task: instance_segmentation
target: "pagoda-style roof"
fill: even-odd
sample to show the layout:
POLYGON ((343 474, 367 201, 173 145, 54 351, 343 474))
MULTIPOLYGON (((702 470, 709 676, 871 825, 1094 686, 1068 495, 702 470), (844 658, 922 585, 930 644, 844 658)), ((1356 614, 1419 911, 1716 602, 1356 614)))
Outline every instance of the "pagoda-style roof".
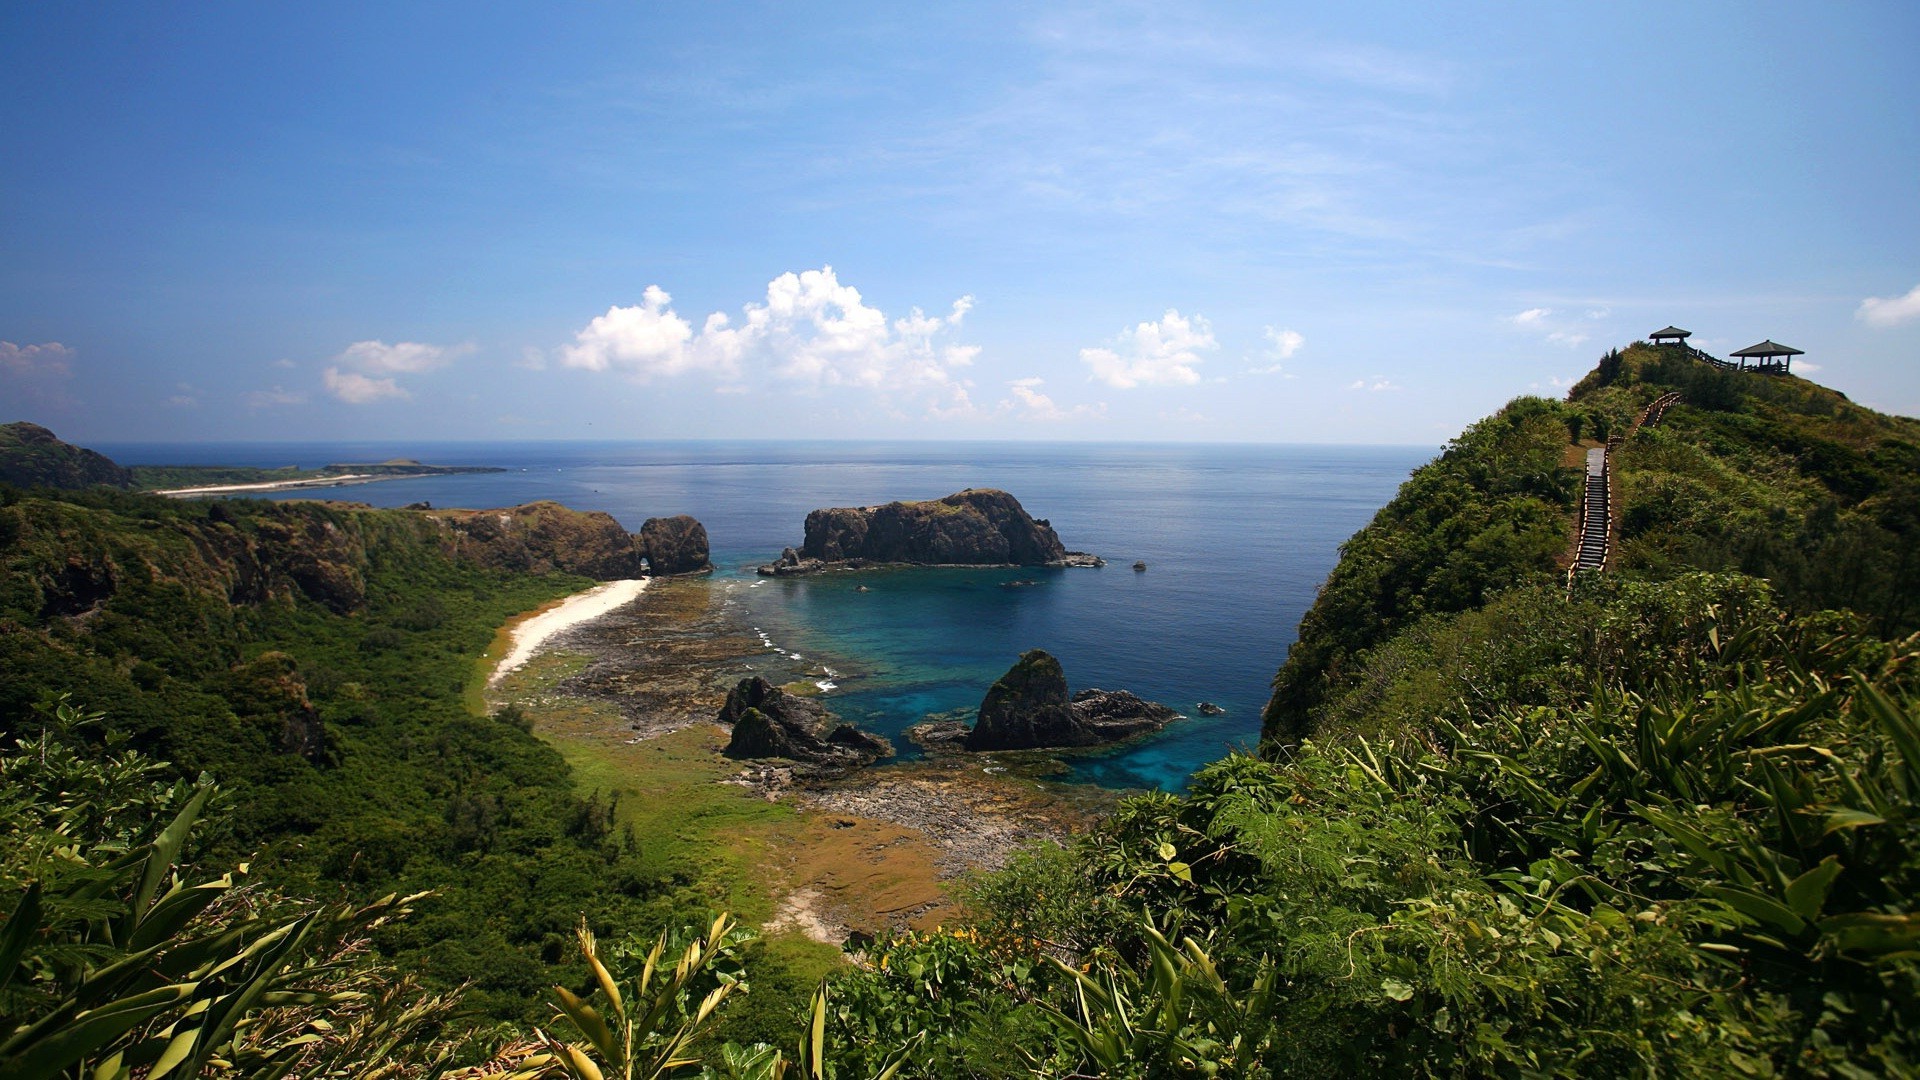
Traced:
POLYGON ((1804 351, 1779 344, 1769 339, 1757 344, 1730 354, 1735 357, 1752 358, 1768 358, 1804 355, 1804 351))
POLYGON ((1689 331, 1669 325, 1669 326, 1652 334, 1651 338, 1657 341, 1663 339, 1684 339, 1691 336, 1689 331))

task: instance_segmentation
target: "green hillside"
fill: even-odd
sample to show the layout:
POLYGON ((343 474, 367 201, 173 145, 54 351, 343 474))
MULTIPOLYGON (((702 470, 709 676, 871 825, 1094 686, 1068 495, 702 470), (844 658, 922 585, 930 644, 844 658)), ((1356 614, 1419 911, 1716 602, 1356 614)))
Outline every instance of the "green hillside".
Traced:
MULTIPOLYGON (((85 737, 93 755, 138 751, 168 764, 172 776, 217 778, 231 814, 216 844, 198 854, 216 864, 250 859, 266 880, 308 896, 438 890, 415 918, 384 932, 383 945, 436 986, 476 983, 468 1005, 508 1017, 532 1010, 582 913, 624 925, 645 926, 673 908, 673 869, 646 865, 633 839, 611 834, 606 806, 581 801, 560 755, 509 719, 472 716, 462 700, 477 658, 506 618, 591 584, 588 577, 505 559, 493 564, 484 550, 450 551, 449 531, 418 514, 311 503, 183 502, 100 489, 84 493, 28 493, 0 486, 0 731, 8 741, 41 733, 58 699, 105 719, 85 737)), ((544 506, 524 519, 543 522, 566 511, 544 506)))
POLYGON ((1287 742, 1318 732, 1389 733, 1476 695, 1497 699, 1510 690, 1460 672, 1465 652, 1479 652, 1478 664, 1538 668, 1575 663, 1575 630, 1598 617, 1592 606, 1624 582, 1659 582, 1696 570, 1737 572, 1764 579, 1788 611, 1846 610, 1883 637, 1911 632, 1920 620, 1920 421, 1875 413, 1802 378, 1719 370, 1677 348, 1636 345, 1609 355, 1560 402, 1525 397, 1471 428, 1410 478, 1370 524, 1346 543, 1277 676, 1263 723, 1266 739, 1287 742), (1572 541, 1581 446, 1626 433, 1648 403, 1672 390, 1682 397, 1659 424, 1638 431, 1614 453, 1620 544, 1603 582, 1584 582, 1571 609, 1561 602, 1564 560, 1572 541))

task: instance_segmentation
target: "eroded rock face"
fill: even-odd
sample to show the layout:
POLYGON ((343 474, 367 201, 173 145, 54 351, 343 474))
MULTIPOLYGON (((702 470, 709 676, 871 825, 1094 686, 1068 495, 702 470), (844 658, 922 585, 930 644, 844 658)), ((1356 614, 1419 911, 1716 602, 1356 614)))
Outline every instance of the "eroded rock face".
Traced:
POLYGON ((655 575, 671 575, 711 571, 707 533, 700 522, 687 514, 672 517, 647 519, 638 534, 640 549, 650 572, 655 575))
POLYGON ((1043 650, 1029 650, 986 692, 973 729, 966 735, 965 748, 972 751, 1086 747, 1119 741, 1155 731, 1180 715, 1172 709, 1144 700, 1129 692, 1091 688, 1069 697, 1066 679, 1059 661, 1043 650))
POLYGON ((971 489, 936 500, 891 503, 878 507, 820 509, 807 515, 804 541, 800 550, 760 569, 766 575, 801 573, 831 567, 875 564, 1064 566, 1098 564, 1096 557, 1067 551, 1047 521, 1033 519, 1008 492, 990 489, 971 489))
POLYGON ((1076 734, 1068 687, 1062 666, 1051 654, 1038 649, 1025 652, 1017 662, 989 688, 965 745, 969 750, 1012 749, 1084 745, 1076 734))
POLYGON ((865 732, 844 721, 818 703, 788 693, 757 676, 741 680, 729 694, 717 718, 734 728, 725 754, 736 759, 777 757, 826 765, 863 766, 893 754, 892 745, 882 737, 865 732))
POLYGON ((643 575, 642 546, 608 513, 575 511, 553 502, 543 501, 500 510, 443 510, 423 512, 426 517, 442 526, 444 545, 450 553, 488 567, 527 572, 566 571, 601 580, 631 579, 643 575))

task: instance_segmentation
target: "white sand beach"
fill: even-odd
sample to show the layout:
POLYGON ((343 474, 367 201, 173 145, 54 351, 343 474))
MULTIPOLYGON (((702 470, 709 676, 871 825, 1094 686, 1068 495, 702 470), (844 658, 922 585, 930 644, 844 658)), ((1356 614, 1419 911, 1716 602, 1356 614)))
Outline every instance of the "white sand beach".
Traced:
POLYGON ((185 497, 221 494, 273 492, 306 488, 338 486, 354 483, 363 483, 392 478, 370 474, 342 474, 330 476, 281 481, 204 486, 161 490, 151 492, 157 495, 171 497, 185 497))
POLYGON ((545 641, 564 630, 607 614, 634 600, 644 591, 650 579, 627 579, 607 582, 567 598, 557 605, 526 620, 511 630, 512 649, 489 676, 488 685, 493 686, 508 673, 525 664, 545 641))

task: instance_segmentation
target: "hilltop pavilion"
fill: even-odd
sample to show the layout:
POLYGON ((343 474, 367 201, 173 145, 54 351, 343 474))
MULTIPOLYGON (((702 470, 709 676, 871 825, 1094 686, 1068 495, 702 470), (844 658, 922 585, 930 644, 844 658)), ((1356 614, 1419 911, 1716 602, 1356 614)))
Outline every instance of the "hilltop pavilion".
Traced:
POLYGON ((1788 374, 1792 356, 1804 355, 1804 351, 1777 343, 1769 339, 1742 350, 1731 353, 1732 357, 1739 359, 1741 370, 1749 370, 1747 360, 1755 361, 1752 370, 1775 374, 1788 374))
POLYGON ((1656 345, 1685 345, 1685 339, 1691 336, 1690 331, 1670 326, 1655 332, 1651 336, 1652 343, 1656 345))

